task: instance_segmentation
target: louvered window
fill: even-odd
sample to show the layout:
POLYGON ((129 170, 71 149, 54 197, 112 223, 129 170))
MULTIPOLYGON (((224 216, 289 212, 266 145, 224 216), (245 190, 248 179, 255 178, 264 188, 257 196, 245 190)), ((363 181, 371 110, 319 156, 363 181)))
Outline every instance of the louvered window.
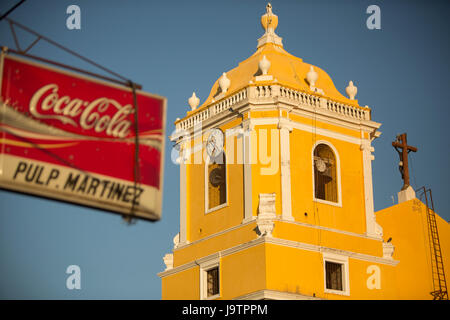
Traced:
POLYGON ((343 291, 343 265, 341 264, 327 261, 325 262, 326 276, 326 287, 327 289, 343 291))
POLYGON ((216 267, 207 271, 207 297, 213 296, 219 294, 219 269, 220 268, 216 267))

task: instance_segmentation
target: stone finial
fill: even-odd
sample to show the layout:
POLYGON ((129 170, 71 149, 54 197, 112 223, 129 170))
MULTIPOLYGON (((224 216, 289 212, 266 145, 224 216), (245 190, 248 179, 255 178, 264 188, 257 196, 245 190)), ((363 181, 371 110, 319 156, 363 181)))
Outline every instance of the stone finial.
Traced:
POLYGON ((258 40, 258 48, 263 45, 267 43, 273 43, 278 45, 282 47, 283 46, 282 42, 282 38, 275 34, 275 30, 278 24, 278 16, 272 12, 272 6, 269 2, 266 7, 266 13, 261 16, 261 24, 265 32, 263 36, 258 40))
POLYGON ((223 73, 222 77, 219 80, 219 85, 223 93, 227 92, 227 91, 230 86, 231 81, 227 77, 226 73, 223 73))
POLYGON ((267 236, 271 238, 274 227, 274 220, 276 217, 276 209, 275 205, 276 193, 266 194, 261 193, 259 196, 259 205, 258 210, 257 225, 260 236, 267 236))
POLYGON ((349 85, 346 88, 346 92, 350 99, 353 100, 354 100, 357 93, 357 88, 358 87, 354 86, 353 81, 349 81, 349 85))
POLYGON ((310 86, 314 87, 316 82, 318 78, 318 74, 317 73, 314 69, 313 66, 311 66, 309 71, 306 76, 306 78, 310 86))
POLYGON ((192 111, 196 109, 199 104, 200 100, 199 99, 196 95, 194 91, 192 95, 188 100, 188 102, 190 106, 192 111))
POLYGON ((163 260, 166 266, 166 269, 164 270, 168 270, 173 269, 173 254, 169 253, 167 254, 163 257, 163 260))
POLYGON ((261 24, 264 29, 266 33, 274 33, 275 30, 278 24, 278 16, 272 13, 272 6, 269 2, 266 7, 266 12, 261 18, 261 24))
POLYGON ((389 241, 387 242, 383 242, 383 258, 388 259, 393 259, 393 255, 395 248, 395 246, 389 241))
POLYGON ((180 241, 180 235, 178 232, 174 237, 173 239, 174 249, 178 248, 180 241))
POLYGON ((267 59, 265 55, 264 55, 262 59, 259 62, 259 67, 263 75, 267 75, 267 73, 271 65, 271 62, 267 59))

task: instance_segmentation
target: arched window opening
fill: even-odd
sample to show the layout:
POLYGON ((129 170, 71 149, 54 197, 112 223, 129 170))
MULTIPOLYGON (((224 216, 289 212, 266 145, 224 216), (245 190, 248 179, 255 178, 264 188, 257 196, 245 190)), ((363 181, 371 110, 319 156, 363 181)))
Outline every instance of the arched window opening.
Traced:
POLYGON ((328 145, 324 144, 318 144, 314 151, 314 176, 315 198, 332 202, 338 202, 338 190, 337 186, 336 163, 336 159, 334 154, 332 150, 328 145))
POLYGON ((225 155, 222 153, 214 159, 211 159, 208 165, 208 175, 207 179, 208 183, 208 209, 211 209, 223 204, 226 203, 226 162, 225 155))

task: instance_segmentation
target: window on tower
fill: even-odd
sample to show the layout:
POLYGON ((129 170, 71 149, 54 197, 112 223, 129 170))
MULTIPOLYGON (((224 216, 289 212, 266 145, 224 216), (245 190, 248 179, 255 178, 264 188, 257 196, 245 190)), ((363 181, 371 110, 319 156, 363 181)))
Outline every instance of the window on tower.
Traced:
POLYGON ((324 269, 323 273, 324 277, 324 292, 327 293, 350 296, 350 288, 349 265, 348 256, 344 256, 339 254, 334 253, 324 252, 323 255, 323 265, 324 269))
POLYGON ((343 291, 343 266, 342 264, 326 261, 325 263, 326 275, 326 289, 334 290, 343 291))
POLYGON ((334 154, 332 150, 328 145, 324 144, 318 144, 314 150, 314 189, 315 198, 332 202, 338 202, 338 191, 336 175, 336 159, 334 154))
POLYGON ((209 210, 224 204, 226 203, 227 190, 226 179, 226 159, 224 153, 222 153, 215 158, 211 160, 207 165, 208 166, 207 175, 207 187, 208 191, 207 196, 207 209, 209 210))
POLYGON ((200 264, 200 299, 211 300, 216 299, 220 297, 220 262, 218 258, 214 258, 214 259, 204 262, 200 264))
POLYGON ((207 271, 207 297, 209 297, 214 296, 219 294, 219 269, 220 268, 216 267, 207 271))

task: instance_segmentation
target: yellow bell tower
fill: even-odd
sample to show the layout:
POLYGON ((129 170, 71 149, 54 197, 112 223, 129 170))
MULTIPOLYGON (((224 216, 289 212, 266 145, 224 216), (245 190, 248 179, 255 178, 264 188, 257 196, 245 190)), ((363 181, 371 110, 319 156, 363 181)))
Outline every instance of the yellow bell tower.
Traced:
MULTIPOLYGON (((429 280, 424 280, 412 296, 408 296, 407 286, 401 289, 409 279, 399 275, 399 261, 394 254, 394 241, 384 241, 383 228, 377 223, 374 212, 372 184, 372 141, 379 136, 380 123, 372 121, 369 107, 358 105, 356 86, 350 80, 344 96, 339 92, 326 72, 284 51, 282 38, 275 33, 278 21, 269 3, 260 21, 265 33, 258 41, 256 52, 233 69, 223 73, 214 84, 208 97, 200 107, 195 92, 189 100, 190 110, 184 118, 176 121, 176 133, 170 137, 179 150, 180 178, 180 232, 175 236, 173 252, 163 257, 167 269, 158 274, 162 280, 162 299, 369 299, 428 298, 429 280)), ((424 205, 415 200, 403 211, 424 205)), ((448 239, 448 223, 443 231, 448 239)), ((426 271, 412 267, 409 271, 426 271)), ((392 222, 386 222, 391 230, 392 222)), ((411 262, 403 268, 410 268, 411 262)))

